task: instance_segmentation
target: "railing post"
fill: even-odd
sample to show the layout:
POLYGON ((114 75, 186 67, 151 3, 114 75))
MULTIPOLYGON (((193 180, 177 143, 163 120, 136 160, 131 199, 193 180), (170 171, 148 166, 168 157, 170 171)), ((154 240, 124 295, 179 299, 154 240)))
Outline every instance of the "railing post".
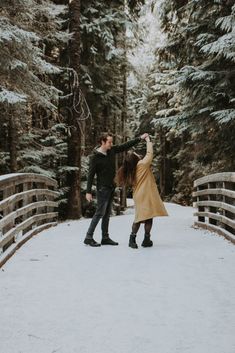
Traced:
MULTIPOLYGON (((9 186, 3 190, 3 199, 4 199, 13 195, 15 190, 15 186, 14 185, 10 185, 12 186, 9 186)), ((3 211, 3 217, 8 214, 14 211, 14 206, 13 204, 9 204, 3 211)), ((7 232, 7 231, 15 226, 15 222, 16 221, 12 220, 3 228, 3 233, 7 232)))
MULTIPOLYGON (((199 215, 198 217, 198 221, 201 222, 205 222, 205 217, 199 215)), ((203 206, 198 206, 198 210, 199 212, 203 212, 205 211, 205 207, 203 206)), ((204 190, 204 187, 200 186, 197 186, 197 191, 204 190)), ((197 196, 197 202, 201 201, 200 200, 200 196, 197 196)))
MULTIPOLYGON (((208 208, 209 214, 211 213, 216 214, 217 208, 212 206, 209 206, 208 208)), ((208 192, 208 201, 215 201, 216 199, 216 195, 212 194, 209 194, 208 192)), ((211 219, 209 215, 208 220, 208 222, 213 225, 216 225, 217 224, 217 220, 212 218, 211 219)), ((208 189, 216 189, 217 184, 215 183, 208 183, 208 189)))

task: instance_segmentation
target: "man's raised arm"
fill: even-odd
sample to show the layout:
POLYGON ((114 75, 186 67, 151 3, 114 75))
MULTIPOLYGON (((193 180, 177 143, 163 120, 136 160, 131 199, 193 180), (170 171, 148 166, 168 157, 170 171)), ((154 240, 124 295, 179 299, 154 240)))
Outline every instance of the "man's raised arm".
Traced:
POLYGON ((148 133, 145 133, 141 135, 141 136, 127 142, 120 145, 114 145, 113 148, 116 154, 117 153, 123 152, 129 149, 133 146, 139 143, 140 141, 145 139, 148 135, 148 133))

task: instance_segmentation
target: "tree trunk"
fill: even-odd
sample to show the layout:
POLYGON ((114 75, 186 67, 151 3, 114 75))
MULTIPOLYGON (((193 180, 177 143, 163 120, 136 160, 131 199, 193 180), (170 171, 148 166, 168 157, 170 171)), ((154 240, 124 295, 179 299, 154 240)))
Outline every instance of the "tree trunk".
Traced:
POLYGON ((160 179, 160 193, 162 197, 164 197, 166 192, 166 143, 164 131, 161 127, 160 133, 161 149, 161 160, 160 179))
POLYGON ((70 112, 68 116, 69 133, 68 134, 68 165, 75 169, 69 172, 67 180, 70 188, 68 199, 68 206, 67 217, 70 219, 76 219, 81 217, 81 132, 79 127, 81 116, 80 104, 78 104, 80 96, 79 88, 80 82, 79 83, 80 65, 80 0, 72 0, 69 5, 70 13, 70 32, 73 33, 73 37, 70 42, 69 47, 70 67, 74 70, 74 74, 72 75, 71 89, 73 93, 71 101, 70 112))
MULTIPOLYGON (((124 60, 122 72, 123 78, 123 90, 122 105, 121 126, 121 130, 122 142, 126 142, 126 131, 127 111, 127 54, 126 39, 126 35, 124 32, 124 60)), ((121 201, 121 210, 125 209, 127 205, 126 200, 127 195, 127 191, 126 186, 122 188, 120 203, 121 201)), ((124 153, 122 162, 124 162, 125 157, 126 153, 124 153)))
MULTIPOLYGON (((122 68, 122 106, 121 123, 121 127, 120 131, 121 139, 122 143, 126 142, 126 132, 127 110, 127 59, 127 46, 126 31, 126 27, 125 25, 123 31, 121 34, 121 46, 123 47, 124 51, 123 63, 122 68)), ((125 209, 127 205, 126 201, 127 193, 127 188, 123 187, 121 191, 120 200, 121 211, 125 209)), ((123 7, 123 12, 126 12, 127 8, 126 0, 125 2, 124 0, 123 7)), ((124 162, 126 154, 126 152, 125 151, 122 155, 122 163, 124 162)))

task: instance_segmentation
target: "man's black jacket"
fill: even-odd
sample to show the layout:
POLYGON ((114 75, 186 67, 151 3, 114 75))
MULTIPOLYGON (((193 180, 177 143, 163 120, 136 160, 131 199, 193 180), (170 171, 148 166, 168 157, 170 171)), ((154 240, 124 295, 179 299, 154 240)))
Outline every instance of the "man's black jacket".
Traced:
POLYGON ((89 169, 87 184, 87 193, 91 193, 92 184, 95 174, 97 177, 97 189, 103 186, 107 186, 114 187, 115 167, 115 154, 118 153, 123 152, 129 149, 141 141, 140 137, 137 138, 129 141, 123 144, 119 145, 114 145, 111 149, 107 151, 107 155, 103 154, 97 150, 94 151, 90 158, 89 169))

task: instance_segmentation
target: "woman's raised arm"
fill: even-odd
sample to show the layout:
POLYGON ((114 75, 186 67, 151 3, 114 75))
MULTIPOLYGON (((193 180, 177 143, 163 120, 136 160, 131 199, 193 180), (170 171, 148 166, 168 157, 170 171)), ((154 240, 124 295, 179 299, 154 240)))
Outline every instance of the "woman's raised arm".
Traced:
POLYGON ((146 140, 146 152, 145 156, 141 161, 142 163, 146 165, 150 165, 153 159, 153 145, 151 141, 150 142, 150 137, 148 137, 150 136, 146 137, 145 142, 146 140))

